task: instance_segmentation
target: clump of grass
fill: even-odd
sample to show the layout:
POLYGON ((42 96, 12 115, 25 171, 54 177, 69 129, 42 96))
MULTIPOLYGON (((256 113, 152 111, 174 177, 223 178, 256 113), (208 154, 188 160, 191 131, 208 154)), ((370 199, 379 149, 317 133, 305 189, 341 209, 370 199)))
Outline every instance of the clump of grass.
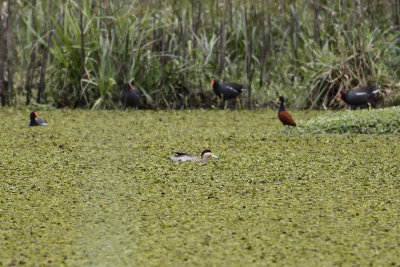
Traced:
POLYGON ((400 115, 399 117, 400 107, 391 107, 391 108, 372 110, 366 110, 368 109, 361 110, 338 112, 333 112, 305 121, 300 121, 297 131, 301 133, 315 133, 319 134, 324 133, 350 133, 373 134, 379 134, 398 133, 400 130, 400 115))

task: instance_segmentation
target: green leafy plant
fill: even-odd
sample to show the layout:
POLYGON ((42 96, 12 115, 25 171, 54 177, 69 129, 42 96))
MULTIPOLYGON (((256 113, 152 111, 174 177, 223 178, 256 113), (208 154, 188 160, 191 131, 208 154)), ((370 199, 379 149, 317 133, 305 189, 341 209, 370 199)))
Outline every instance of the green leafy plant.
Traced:
POLYGON ((368 110, 367 109, 361 110, 332 112, 304 121, 300 121, 296 130, 300 133, 356 133, 369 134, 377 134, 400 133, 400 107, 391 107, 391 108, 368 110))
MULTIPOLYGON (((118 97, 122 83, 130 81, 143 92, 143 108, 181 108, 210 107, 218 103, 210 85, 211 79, 228 80, 242 83, 249 89, 242 99, 250 107, 273 106, 273 100, 279 95, 284 95, 289 100, 290 108, 335 109, 343 107, 336 97, 340 91, 348 91, 358 86, 370 84, 379 85, 387 100, 379 103, 385 105, 396 105, 400 96, 398 83, 400 55, 398 24, 395 19, 399 15, 389 12, 398 5, 396 1, 340 4, 336 2, 312 1, 256 1, 228 0, 215 5, 216 1, 151 1, 137 0, 133 1, 55 0, 48 5, 49 0, 11 1, 19 23, 14 22, 19 30, 14 32, 17 42, 15 47, 16 63, 15 88, 30 84, 35 95, 40 72, 35 70, 43 57, 46 46, 50 46, 46 75, 45 101, 57 107, 78 107, 102 109, 119 107, 118 97), (27 65, 33 68, 32 76, 23 74, 27 65), (46 43, 46 37, 51 32, 52 42, 46 43), (31 61, 32 52, 36 52, 36 60, 31 61)), ((24 97, 20 92, 11 96, 24 97)))

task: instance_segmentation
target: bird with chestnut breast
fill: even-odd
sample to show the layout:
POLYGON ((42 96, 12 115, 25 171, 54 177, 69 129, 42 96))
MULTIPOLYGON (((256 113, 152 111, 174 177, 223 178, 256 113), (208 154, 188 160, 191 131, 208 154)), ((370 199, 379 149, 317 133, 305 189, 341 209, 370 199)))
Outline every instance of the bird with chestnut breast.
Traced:
POLYGON ((278 110, 278 117, 279 119, 285 127, 288 126, 296 127, 296 124, 293 118, 289 112, 287 110, 284 103, 285 100, 283 96, 281 96, 276 100, 278 101, 279 99, 280 103, 280 106, 278 110))

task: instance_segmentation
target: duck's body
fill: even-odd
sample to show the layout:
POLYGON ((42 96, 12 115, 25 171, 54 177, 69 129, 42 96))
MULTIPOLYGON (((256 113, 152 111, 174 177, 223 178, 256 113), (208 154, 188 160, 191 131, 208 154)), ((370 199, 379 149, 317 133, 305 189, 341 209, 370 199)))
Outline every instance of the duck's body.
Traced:
POLYGON ((200 157, 193 155, 185 153, 177 152, 174 152, 177 154, 169 159, 172 161, 177 162, 184 162, 188 161, 197 162, 208 162, 208 158, 212 157, 215 158, 219 158, 213 154, 210 150, 205 150, 202 152, 200 157))
POLYGON ((120 95, 120 100, 124 108, 129 107, 138 107, 140 103, 141 91, 133 87, 131 83, 127 83, 123 85, 120 95))
POLYGON ((227 82, 219 83, 218 81, 214 80, 212 82, 213 89, 216 95, 224 101, 235 99, 239 104, 239 97, 242 92, 246 91, 246 90, 243 85, 232 82, 227 82))
POLYGON ((47 125, 47 121, 43 120, 45 119, 40 118, 36 112, 32 112, 30 115, 30 120, 28 124, 28 126, 45 126, 47 125))
POLYGON ((280 106, 278 112, 278 116, 279 120, 284 124, 282 125, 287 125, 295 127, 296 125, 296 124, 290 113, 287 110, 287 109, 284 104, 284 97, 280 96, 278 100, 280 100, 280 106))
POLYGON ((346 103, 351 106, 355 106, 355 107, 367 104, 370 108, 370 104, 374 97, 379 93, 380 89, 373 86, 367 86, 363 87, 360 87, 348 93, 340 93, 339 95, 339 99, 341 99, 346 103))

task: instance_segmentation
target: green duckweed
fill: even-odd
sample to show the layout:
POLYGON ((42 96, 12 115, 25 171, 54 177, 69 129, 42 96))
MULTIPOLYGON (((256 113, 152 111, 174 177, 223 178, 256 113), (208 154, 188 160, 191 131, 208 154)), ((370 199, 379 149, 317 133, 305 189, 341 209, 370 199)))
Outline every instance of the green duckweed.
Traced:
POLYGON ((335 112, 328 112, 320 116, 307 120, 300 121, 297 131, 300 133, 313 133, 317 134, 322 133, 351 133, 356 134, 360 133, 365 134, 379 134, 400 133, 400 107, 389 107, 391 108, 367 110, 369 109, 359 110, 351 110, 335 112))
MULTIPOLYGON (((0 161, 0 266, 29 265, 64 265, 81 266, 94 265, 117 266, 185 266, 189 265, 212 266, 332 266, 383 266, 398 265, 400 256, 400 222, 399 135, 336 134, 320 135, 285 133, 275 111, 225 111, 195 110, 175 111, 99 111, 65 110, 42 111, 38 114, 50 123, 45 127, 26 127, 29 111, 10 109, 0 109, 3 120, 0 133, 1 156, 0 161), (175 163, 168 160, 175 150, 199 155, 203 149, 211 149, 220 159, 212 159, 207 163, 175 163)), ((322 112, 291 112, 296 120, 311 118, 322 112)))

